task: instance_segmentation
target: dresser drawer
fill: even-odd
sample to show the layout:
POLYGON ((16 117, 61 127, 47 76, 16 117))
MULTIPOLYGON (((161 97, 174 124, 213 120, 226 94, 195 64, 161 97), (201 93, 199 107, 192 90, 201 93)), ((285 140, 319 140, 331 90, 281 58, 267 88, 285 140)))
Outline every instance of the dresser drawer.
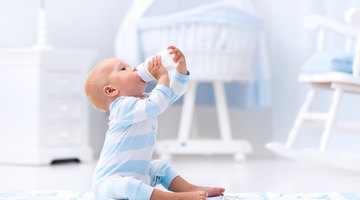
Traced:
POLYGON ((81 75, 77 73, 73 74, 67 73, 61 73, 57 74, 53 73, 45 73, 43 79, 44 83, 43 81, 41 85, 46 96, 51 96, 56 95, 54 96, 65 95, 80 95, 83 91, 83 86, 84 84, 81 75))
POLYGON ((84 129, 83 128, 80 124, 64 124, 62 125, 44 125, 42 129, 41 136, 41 142, 42 146, 69 146, 78 145, 82 143, 80 142, 86 138, 82 138, 84 134, 83 133, 84 129))
POLYGON ((62 121, 77 120, 81 119, 84 112, 83 107, 83 102, 79 99, 69 99, 61 100, 51 99, 47 99, 43 101, 43 104, 41 108, 42 112, 41 113, 41 117, 46 121, 62 121))

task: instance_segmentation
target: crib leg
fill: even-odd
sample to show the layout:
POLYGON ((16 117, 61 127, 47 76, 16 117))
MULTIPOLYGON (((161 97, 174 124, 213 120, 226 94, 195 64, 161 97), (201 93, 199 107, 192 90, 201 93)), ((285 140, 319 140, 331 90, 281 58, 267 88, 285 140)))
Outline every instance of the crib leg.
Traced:
POLYGON ((233 154, 236 161, 246 161, 246 154, 253 152, 252 151, 252 146, 247 140, 237 139, 232 139, 230 124, 226 102, 224 87, 224 83, 222 81, 214 82, 214 86, 217 112, 218 116, 221 139, 190 139, 191 127, 193 120, 196 92, 198 81, 190 81, 189 89, 187 93, 185 94, 184 99, 181 116, 178 137, 176 140, 167 140, 159 141, 156 146, 156 151, 160 153, 160 158, 170 160, 172 155, 178 154, 187 155, 194 155, 198 154, 203 155, 211 155, 215 154, 219 155, 226 154, 233 154))
POLYGON ((217 113, 218 117, 219 125, 220 129, 221 139, 228 141, 232 140, 232 135, 228 110, 225 93, 224 83, 221 81, 214 81, 213 83, 215 96, 217 113))
POLYGON ((192 121, 194 110, 196 94, 197 86, 197 81, 190 81, 189 86, 189 88, 187 92, 184 96, 184 100, 182 108, 179 131, 178 136, 178 141, 185 145, 189 138, 191 130, 192 121))

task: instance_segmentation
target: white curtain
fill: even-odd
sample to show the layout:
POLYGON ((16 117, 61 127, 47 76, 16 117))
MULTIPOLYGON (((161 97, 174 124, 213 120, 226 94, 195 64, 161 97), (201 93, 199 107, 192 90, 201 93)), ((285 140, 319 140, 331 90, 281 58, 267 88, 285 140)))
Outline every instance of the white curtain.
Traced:
POLYGON ((130 8, 124 18, 118 30, 117 36, 115 42, 114 49, 116 57, 121 57, 121 55, 126 55, 127 62, 131 65, 139 64, 141 60, 140 60, 138 52, 139 50, 139 44, 137 26, 137 21, 148 11, 149 7, 153 4, 154 0, 134 0, 130 8))

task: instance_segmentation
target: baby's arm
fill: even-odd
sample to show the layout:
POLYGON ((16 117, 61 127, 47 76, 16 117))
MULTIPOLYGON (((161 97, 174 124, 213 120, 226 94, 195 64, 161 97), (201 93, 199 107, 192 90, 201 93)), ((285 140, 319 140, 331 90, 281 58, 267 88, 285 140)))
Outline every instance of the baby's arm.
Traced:
POLYGON ((169 88, 170 82, 168 71, 164 68, 161 61, 161 56, 157 55, 150 60, 148 66, 149 72, 155 77, 157 81, 157 85, 149 95, 149 96, 145 98, 129 97, 123 98, 113 105, 118 107, 110 110, 115 110, 114 117, 117 118, 122 125, 128 125, 142 121, 147 119, 156 117, 162 113, 170 104, 170 98, 172 93, 169 88))
POLYGON ((168 72, 162 65, 160 56, 155 56, 149 63, 149 71, 157 80, 157 85, 149 95, 147 98, 141 99, 134 97, 128 97, 123 99, 117 104, 118 108, 117 117, 124 125, 128 125, 134 123, 145 120, 149 118, 156 117, 162 113, 168 107, 179 98, 186 90, 188 85, 189 77, 184 56, 181 51, 176 48, 177 47, 170 46, 169 49, 172 49, 173 54, 175 54, 174 61, 178 63, 176 70, 172 75, 171 81, 169 80, 169 76, 168 72), (123 109, 119 108, 122 107, 123 109))
POLYGON ((116 119, 116 123, 122 126, 126 126, 149 119, 158 117, 169 105, 169 99, 171 92, 169 88, 163 85, 158 84, 149 95, 148 97, 144 98, 133 97, 131 96, 125 97, 121 97, 112 104, 110 108, 110 119, 116 119))
POLYGON ((169 82, 169 75, 167 70, 163 67, 160 56, 155 56, 149 63, 149 70, 152 75, 157 79, 157 84, 161 86, 162 85, 168 88, 170 93, 166 94, 168 104, 167 107, 181 97, 186 91, 188 87, 189 77, 189 73, 187 69, 185 57, 183 53, 179 49, 174 46, 170 46, 166 49, 168 49, 170 54, 173 55, 173 61, 177 64, 176 68, 171 75, 171 78, 169 82))
POLYGON ((176 70, 171 74, 170 87, 171 91, 170 100, 169 104, 171 104, 181 97, 186 91, 187 90, 190 76, 188 71, 184 54, 177 48, 174 46, 169 46, 168 49, 170 50, 170 54, 174 55, 173 60, 176 64, 177 62, 176 70))

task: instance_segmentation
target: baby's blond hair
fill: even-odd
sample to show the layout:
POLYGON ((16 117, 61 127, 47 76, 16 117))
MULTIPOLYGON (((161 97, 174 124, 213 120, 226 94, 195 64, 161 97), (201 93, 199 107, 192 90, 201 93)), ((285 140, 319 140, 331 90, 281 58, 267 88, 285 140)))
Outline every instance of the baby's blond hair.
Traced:
POLYGON ((108 97, 104 94, 103 90, 104 86, 108 84, 108 80, 109 70, 106 70, 113 59, 104 59, 97 63, 87 76, 85 82, 85 92, 88 99, 94 108, 95 108, 101 111, 106 112, 109 110, 108 105, 108 97))

